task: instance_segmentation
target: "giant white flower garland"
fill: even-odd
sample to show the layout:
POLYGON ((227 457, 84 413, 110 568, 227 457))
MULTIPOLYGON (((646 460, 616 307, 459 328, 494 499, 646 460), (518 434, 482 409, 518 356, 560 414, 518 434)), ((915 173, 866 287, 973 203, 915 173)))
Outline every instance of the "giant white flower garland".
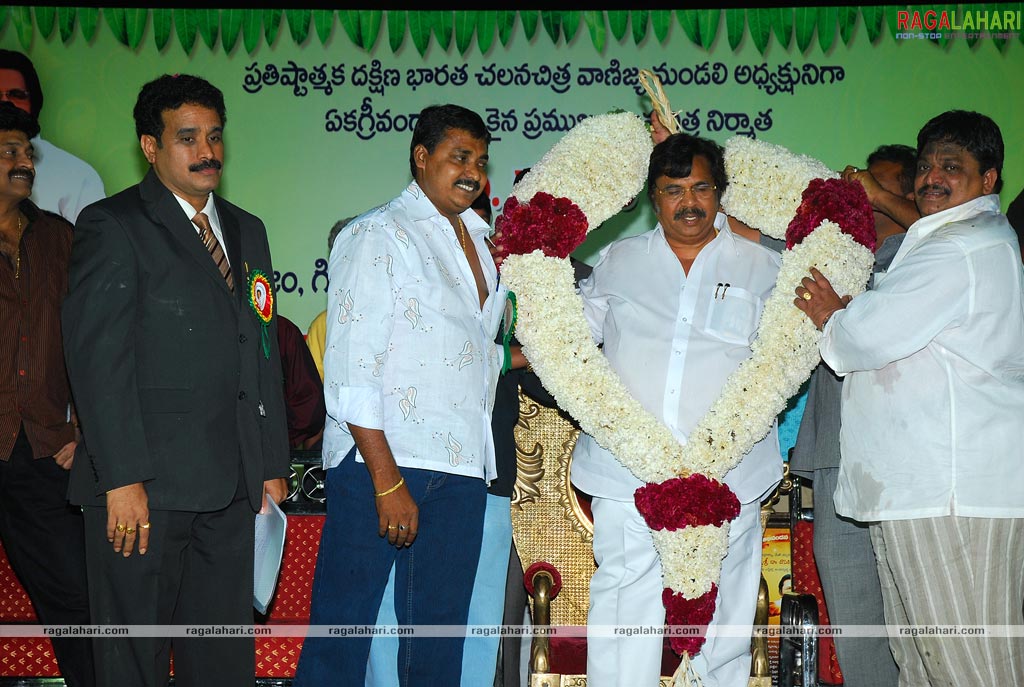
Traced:
MULTIPOLYGON (((517 335, 537 374, 562 408, 639 479, 665 491, 651 491, 645 506, 678 496, 681 487, 697 494, 686 515, 700 524, 671 523, 651 529, 662 563, 668 624, 707 624, 714 610, 721 567, 728 545, 728 524, 739 508, 702 519, 701 507, 712 501, 723 501, 720 481, 767 432, 819 360, 817 345, 820 333, 792 303, 794 290, 813 265, 826 275, 839 293, 857 294, 863 290, 874 258, 871 251, 844 233, 834 221, 825 220, 799 244, 784 253, 775 291, 765 306, 751 354, 727 380, 719 397, 681 446, 666 426, 631 396, 591 338, 567 257, 549 257, 540 250, 507 256, 501 268, 504 280, 517 295, 519 308, 517 335)), ((636 116, 623 113, 598 117, 600 125, 583 131, 586 120, 568 133, 512 191, 519 201, 529 203, 537 193, 577 200, 592 230, 632 199, 645 183, 650 144, 646 124, 636 116)), ((728 213, 775 238, 783 238, 801 203, 805 189, 813 179, 833 179, 837 176, 818 161, 762 141, 737 137, 727 142, 725 160, 730 186, 722 202, 728 213)), ((684 658, 699 651, 704 638, 673 641, 673 646, 684 658)))

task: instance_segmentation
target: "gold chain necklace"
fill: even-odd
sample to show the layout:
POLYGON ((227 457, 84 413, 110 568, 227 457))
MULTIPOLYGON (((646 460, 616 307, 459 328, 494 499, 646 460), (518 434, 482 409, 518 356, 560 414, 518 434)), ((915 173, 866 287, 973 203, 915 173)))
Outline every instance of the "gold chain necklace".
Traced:
POLYGON ((22 232, 22 227, 23 223, 21 214, 19 210, 18 217, 18 222, 17 239, 15 243, 16 257, 16 267, 15 278, 16 280, 20 279, 20 264, 21 260, 20 251, 20 243, 22 232))
POLYGON ((460 217, 458 217, 459 229, 457 236, 463 251, 465 253, 467 243, 465 233, 466 229, 464 223, 460 217))

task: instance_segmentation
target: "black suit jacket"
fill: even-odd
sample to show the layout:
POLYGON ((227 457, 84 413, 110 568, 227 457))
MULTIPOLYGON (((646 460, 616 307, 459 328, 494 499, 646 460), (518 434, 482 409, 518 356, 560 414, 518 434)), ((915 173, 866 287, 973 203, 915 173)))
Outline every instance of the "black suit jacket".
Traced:
POLYGON ((289 475, 287 433, 275 313, 266 331, 249 303, 248 275, 260 269, 273 284, 273 271, 265 227, 260 219, 219 197, 214 197, 236 288, 231 293, 178 201, 151 169, 141 183, 86 207, 77 219, 72 247, 68 294, 61 313, 67 367, 83 437, 72 468, 69 498, 74 504, 103 505, 107 490, 137 482, 145 484, 150 508, 201 512, 221 509, 235 497, 241 468, 251 506, 259 510, 265 480, 289 475))

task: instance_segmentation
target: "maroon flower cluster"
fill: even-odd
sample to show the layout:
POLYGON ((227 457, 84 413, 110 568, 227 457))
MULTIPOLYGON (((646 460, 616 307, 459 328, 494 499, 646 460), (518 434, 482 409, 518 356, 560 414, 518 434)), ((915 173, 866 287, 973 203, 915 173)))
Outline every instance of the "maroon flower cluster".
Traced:
POLYGON ((849 235, 857 242, 874 252, 876 240, 873 211, 861 184, 840 179, 813 179, 803 192, 801 203, 786 232, 786 245, 788 250, 799 244, 826 219, 838 224, 843 232, 849 235))
POLYGON ((727 485, 699 473, 694 473, 687 477, 678 477, 659 483, 649 483, 637 489, 634 496, 636 506, 650 529, 674 531, 685 527, 706 526, 721 526, 724 522, 733 520, 739 513, 740 505, 736 496, 727 485))
POLYGON ((500 252, 495 257, 498 263, 509 255, 530 253, 540 248, 549 257, 565 258, 586 239, 588 224, 586 216, 573 201, 567 198, 556 198, 544 192, 538 192, 527 203, 521 203, 516 197, 509 197, 506 201, 501 214, 495 221, 495 233, 500 235, 500 252))
POLYGON ((663 604, 666 610, 666 626, 703 626, 703 631, 698 636, 671 636, 669 641, 672 649, 679 655, 686 653, 691 657, 699 653, 705 641, 706 629, 713 616, 716 606, 718 587, 713 582, 710 591, 695 599, 688 599, 680 593, 675 593, 669 588, 663 589, 663 604))

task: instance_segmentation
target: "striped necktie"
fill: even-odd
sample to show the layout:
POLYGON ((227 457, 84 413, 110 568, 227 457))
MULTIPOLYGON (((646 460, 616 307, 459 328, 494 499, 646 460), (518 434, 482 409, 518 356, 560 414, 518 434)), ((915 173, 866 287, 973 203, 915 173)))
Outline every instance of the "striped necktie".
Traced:
POLYGON ((199 237, 209 252, 230 290, 234 292, 234 283, 229 262, 220 243, 216 237, 205 213, 199 212, 193 217, 192 221, 200 230, 199 237))

